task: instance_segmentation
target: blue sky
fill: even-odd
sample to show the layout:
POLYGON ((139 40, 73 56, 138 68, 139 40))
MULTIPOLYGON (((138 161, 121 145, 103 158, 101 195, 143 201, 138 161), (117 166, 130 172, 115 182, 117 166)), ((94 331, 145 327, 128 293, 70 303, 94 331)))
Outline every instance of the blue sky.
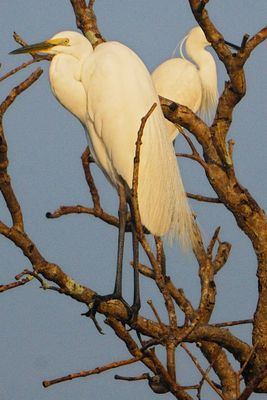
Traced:
MULTIPOLYGON (((10 172, 16 192, 22 206, 27 231, 47 259, 61 265, 65 271, 78 281, 104 294, 112 290, 115 272, 117 231, 92 217, 77 215, 55 220, 46 220, 45 213, 62 205, 91 204, 82 171, 80 156, 86 145, 83 129, 75 119, 55 101, 50 91, 47 77, 48 63, 43 62, 45 73, 38 82, 18 98, 5 117, 5 130, 9 146, 10 172)), ((114 372, 62 384, 46 389, 42 388, 41 381, 84 369, 88 369, 119 359, 128 358, 128 353, 105 324, 106 336, 99 336, 91 322, 79 315, 86 310, 84 306, 56 293, 40 291, 37 281, 1 296, 0 385, 3 400, 24 399, 46 400, 57 399, 117 399, 156 398, 145 382, 131 383, 113 381, 114 372)), ((187 1, 175 0, 120 1, 98 0, 95 8, 101 33, 109 40, 118 40, 135 50, 151 71, 160 63, 170 57, 177 43, 195 23, 187 1)), ((238 179, 252 194, 262 207, 266 209, 266 132, 264 116, 266 112, 266 43, 257 48, 246 64, 247 96, 236 108, 229 138, 235 139, 234 158, 238 179)), ((192 201, 191 204, 198 217, 207 242, 217 225, 222 225, 221 238, 234 244, 227 266, 217 275, 218 298, 212 322, 251 318, 257 301, 256 261, 249 241, 238 229, 231 214, 220 205, 208 205, 192 201)), ((71 4, 65 1, 1 0, 1 29, 0 48, 1 76, 29 56, 12 57, 7 54, 17 46, 12 37, 13 30, 17 32, 29 43, 43 40, 62 30, 77 30, 71 4)), ((207 6, 212 19, 227 40, 239 43, 244 33, 253 34, 266 24, 267 0, 214 1, 207 6)), ((196 262, 191 255, 182 254, 178 248, 167 248, 168 272, 179 287, 183 288, 195 306, 199 298, 199 285, 196 262)), ((20 251, 0 236, 1 259, 0 264, 0 283, 11 282, 15 275, 29 266, 20 251)), ((212 190, 207 184, 203 173, 191 161, 179 160, 186 189, 191 192, 212 195, 212 190)), ((116 194, 99 171, 92 167, 106 209, 116 214, 117 204, 116 194)), ((181 350, 178 354, 178 374, 183 385, 200 379, 181 350)), ((37 66, 33 66, 2 83, 0 95, 2 100, 13 86, 25 78, 37 66)), ((152 298, 165 318, 161 300, 151 284, 142 278, 141 285, 144 299, 152 298)), ((131 259, 130 244, 128 239, 125 258, 125 291, 131 302, 132 280, 131 270, 127 265, 131 259)), ((115 372, 131 376, 145 372, 142 365, 134 365, 115 372)), ((220 93, 226 79, 224 68, 217 59, 220 93)), ((236 334, 249 341, 249 327, 233 328, 236 334)), ((0 198, 0 218, 9 223, 4 203, 0 198)), ((179 150, 187 148, 180 137, 175 145, 179 150)), ((144 301, 142 313, 153 318, 144 301)), ((207 389, 204 399, 212 400, 216 397, 207 389)))

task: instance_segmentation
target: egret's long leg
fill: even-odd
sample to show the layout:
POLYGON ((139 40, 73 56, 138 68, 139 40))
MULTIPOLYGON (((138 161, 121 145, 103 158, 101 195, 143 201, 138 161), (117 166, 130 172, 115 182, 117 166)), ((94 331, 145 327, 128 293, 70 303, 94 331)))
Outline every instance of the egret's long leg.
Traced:
POLYGON ((140 292, 139 273, 138 269, 139 257, 139 245, 136 230, 135 223, 136 222, 132 221, 132 239, 133 255, 133 259, 134 279, 134 294, 133 301, 132 310, 134 314, 137 314, 141 306, 140 292))
POLYGON ((133 318, 136 316, 141 306, 140 290, 139 275, 138 265, 139 263, 139 244, 137 236, 135 219, 134 216, 134 208, 131 199, 130 199, 129 203, 131 214, 131 218, 132 238, 133 258, 134 280, 134 292, 132 310, 133 314, 133 318))
POLYGON ((94 300, 94 305, 92 309, 86 315, 92 318, 99 332, 102 333, 102 331, 97 322, 95 318, 96 309, 98 304, 103 301, 107 301, 113 299, 118 299, 123 302, 129 313, 129 317, 132 314, 131 309, 127 302, 122 298, 122 281, 123 259, 124 245, 125 233, 127 217, 127 209, 126 194, 124 186, 119 186, 118 192, 119 196, 119 231, 118 238, 117 261, 116 277, 115 281, 114 290, 112 294, 104 295, 95 295, 94 300))
POLYGON ((124 244, 127 215, 127 209, 126 194, 124 186, 120 185, 119 188, 119 231, 118 238, 117 261, 117 266, 115 283, 113 295, 115 297, 122 298, 122 278, 123 260, 124 244))

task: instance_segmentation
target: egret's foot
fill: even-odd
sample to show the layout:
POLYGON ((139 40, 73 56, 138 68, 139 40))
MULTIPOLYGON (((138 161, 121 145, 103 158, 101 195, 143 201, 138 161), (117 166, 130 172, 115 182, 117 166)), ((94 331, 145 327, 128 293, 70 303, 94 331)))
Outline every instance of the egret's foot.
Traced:
POLYGON ((126 309, 127 311, 127 316, 126 318, 127 322, 130 318, 131 320, 132 313, 131 308, 129 305, 120 294, 112 293, 113 294, 103 295, 98 295, 98 294, 94 297, 93 302, 91 308, 89 312, 90 314, 95 316, 97 309, 101 303, 112 301, 117 301, 122 303, 126 309))
POLYGON ((98 308, 101 303, 110 301, 115 300, 117 300, 123 304, 127 311, 127 317, 125 321, 131 328, 131 329, 134 328, 134 324, 136 323, 140 306, 139 304, 135 304, 131 306, 124 300, 122 296, 112 293, 113 294, 103 295, 95 295, 93 300, 90 306, 90 308, 87 312, 82 314, 90 318, 93 322, 95 326, 99 333, 104 334, 103 330, 102 329, 98 323, 96 319, 96 313, 98 308))
POLYGON ((130 314, 128 320, 126 321, 130 328, 129 330, 133 329, 137 321, 138 315, 140 308, 140 304, 134 304, 128 309, 130 310, 130 314))
POLYGON ((91 308, 85 313, 80 314, 89 318, 93 321, 93 322, 97 330, 100 334, 104 335, 104 333, 100 325, 97 320, 95 314, 96 316, 96 310, 93 310, 93 308, 91 308))
POLYGON ((97 295, 95 296, 93 302, 94 300, 93 308, 95 308, 96 309, 101 303, 110 301, 115 300, 121 301, 127 310, 128 314, 131 314, 131 308, 129 305, 123 298, 120 294, 112 293, 113 294, 103 295, 97 295))

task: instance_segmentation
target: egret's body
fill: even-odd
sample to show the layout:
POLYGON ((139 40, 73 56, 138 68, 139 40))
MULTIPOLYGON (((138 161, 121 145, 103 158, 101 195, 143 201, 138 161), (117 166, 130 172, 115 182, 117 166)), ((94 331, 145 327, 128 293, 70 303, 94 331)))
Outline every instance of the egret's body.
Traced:
MULTIPOLYGON (((186 106, 194 112, 207 119, 209 119, 217 104, 218 97, 216 65, 212 55, 205 48, 210 45, 205 36, 204 33, 200 27, 194 27, 185 38, 185 44, 186 52, 193 62, 186 60, 182 54, 182 58, 173 58, 166 61, 157 67, 152 74, 153 80, 158 94, 169 99, 186 106)), ((166 120, 167 129, 170 137, 173 141, 178 132, 174 125, 166 120)))
POLYGON ((78 118, 85 128, 90 149, 97 163, 110 181, 116 187, 124 182, 131 188, 133 175, 133 162, 135 151, 135 144, 142 117, 146 115, 152 104, 156 102, 157 106, 147 122, 143 133, 139 171, 138 198, 141 218, 142 222, 152 234, 160 236, 165 235, 173 235, 185 245, 189 244, 192 238, 192 221, 191 212, 187 202, 175 155, 166 131, 164 117, 150 75, 143 63, 134 52, 122 44, 115 42, 101 43, 94 51, 88 40, 80 34, 75 32, 62 32, 54 36, 52 40, 60 38, 70 38, 69 46, 53 46, 49 52, 55 54, 50 66, 49 74, 52 91, 61 104, 78 118))
MULTIPOLYGON (((172 144, 168 135, 163 114, 160 106, 158 97, 150 75, 143 63, 134 52, 122 44, 115 42, 102 43, 94 49, 85 37, 75 32, 60 32, 48 41, 25 48, 16 52, 43 51, 55 54, 51 62, 49 74, 52 91, 61 104, 80 120, 85 129, 90 150, 96 162, 109 180, 117 189, 120 194, 123 186, 127 195, 127 201, 131 204, 130 190, 132 186, 135 145, 142 118, 147 114, 153 104, 158 105, 146 122, 143 134, 140 158, 138 186, 138 199, 141 221, 152 234, 159 236, 166 235, 173 236, 185 246, 191 245, 194 237, 192 217, 183 186, 172 144), (45 42, 46 49, 42 50, 45 42), (52 47, 47 49, 50 42, 52 47)), ((118 263, 119 277, 116 281, 114 292, 117 296, 121 294, 122 246, 119 241, 118 263)))

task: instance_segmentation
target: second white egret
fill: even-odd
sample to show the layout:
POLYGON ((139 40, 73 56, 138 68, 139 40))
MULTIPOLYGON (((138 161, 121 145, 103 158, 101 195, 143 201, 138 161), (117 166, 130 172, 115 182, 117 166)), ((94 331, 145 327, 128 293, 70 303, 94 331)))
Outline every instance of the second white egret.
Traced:
MULTIPOLYGON (((183 40, 180 47, 181 58, 172 58, 164 62, 156 68, 152 74, 153 81, 155 85, 158 94, 173 101, 186 106, 199 115, 208 119, 217 105, 218 98, 217 79, 216 64, 212 55, 205 48, 210 45, 202 29, 198 26, 193 28, 183 40), (182 51, 182 47, 184 40, 187 54, 191 58, 193 62, 185 59, 182 51)), ((166 119, 166 124, 172 141, 178 133, 177 128, 170 122, 166 119)))

